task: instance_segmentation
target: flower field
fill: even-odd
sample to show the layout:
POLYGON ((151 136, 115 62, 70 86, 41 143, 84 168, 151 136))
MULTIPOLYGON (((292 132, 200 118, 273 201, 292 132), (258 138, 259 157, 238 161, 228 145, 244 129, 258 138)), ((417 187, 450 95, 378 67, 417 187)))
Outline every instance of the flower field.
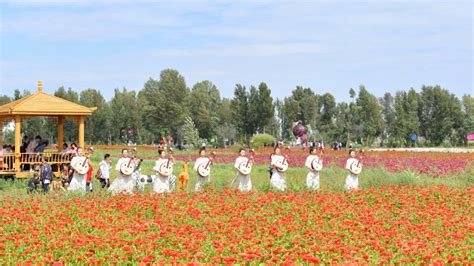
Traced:
POLYGON ((361 191, 354 193, 292 193, 255 192, 244 194, 229 190, 217 193, 211 189, 203 193, 194 193, 161 195, 141 194, 130 196, 113 196, 103 193, 95 193, 84 196, 66 195, 53 195, 26 197, 22 200, 8 195, 0 201, 0 264, 27 263, 66 263, 70 262, 86 264, 117 263, 178 263, 182 262, 209 263, 375 263, 450 263, 474 263, 474 234, 473 187, 460 189, 443 186, 420 187, 400 186, 361 191))
MULTIPOLYGON (((252 173, 253 193, 242 193, 229 189, 229 183, 236 172, 232 167, 236 154, 235 150, 219 150, 210 185, 201 193, 192 192, 196 174, 191 172, 190 186, 187 193, 172 193, 165 195, 146 193, 113 196, 100 189, 98 180, 94 180, 94 192, 85 195, 54 192, 47 194, 28 195, 21 181, 11 182, 0 180, 0 265, 22 264, 144 264, 209 263, 213 264, 256 263, 276 264, 413 263, 439 263, 474 264, 474 200, 473 154, 388 152, 366 152, 364 159, 364 171, 360 176, 361 190, 353 193, 344 193, 346 151, 329 151, 324 154, 325 167, 321 172, 321 189, 319 193, 309 192, 304 188, 307 170, 303 168, 307 153, 301 150, 293 150, 289 156, 291 168, 287 173, 289 190, 282 194, 270 189, 267 168, 269 150, 258 151, 255 157, 256 163, 252 173)), ((142 173, 151 174, 156 156, 154 151, 142 151, 142 173)), ((195 160, 196 153, 176 152, 175 175, 181 170, 182 162, 195 160)), ((110 152, 117 158, 119 151, 97 150, 92 159, 95 166, 106 151, 110 152)))
MULTIPOLYGON (((364 167, 371 168, 383 167, 391 172, 400 172, 408 169, 416 173, 424 174, 436 177, 441 177, 448 174, 452 174, 463 170, 474 162, 474 154, 451 154, 435 153, 435 155, 427 153, 423 154, 417 154, 416 158, 413 153, 401 152, 365 152, 363 159, 364 167)), ((332 166, 344 168, 347 158, 346 152, 337 152, 332 151, 322 155, 326 166, 332 166)), ((301 151, 294 151, 289 154, 289 161, 292 167, 303 167, 308 154, 301 151)), ((255 162, 260 165, 265 165, 269 163, 269 155, 271 151, 264 153, 259 153, 255 155, 255 162)), ((233 163, 236 156, 235 154, 220 154, 216 159, 216 163, 233 163)), ((177 160, 195 160, 198 155, 188 156, 177 156, 177 160)))
MULTIPOLYGON (((374 152, 365 152, 363 159, 364 167, 369 169, 382 168, 395 173, 402 171, 409 170, 415 173, 428 175, 434 177, 441 177, 457 173, 464 170, 469 167, 474 169, 474 153, 421 152, 380 151, 374 152)), ((344 168, 347 158, 347 151, 340 151, 326 150, 323 156, 325 166, 344 168)), ((216 149, 217 155, 214 162, 221 164, 233 164, 239 150, 235 149, 216 149)), ((288 155, 291 167, 303 167, 308 154, 307 150, 303 150, 300 148, 294 148, 288 155)), ((269 165, 269 156, 272 152, 272 148, 259 148, 254 156, 256 165, 269 165)), ((143 146, 139 148, 142 158, 153 160, 157 158, 156 151, 156 147, 143 146)), ((192 153, 186 152, 175 151, 175 158, 179 161, 189 161, 193 162, 198 157, 197 152, 192 153)), ((117 147, 113 148, 118 151, 117 147)), ((116 156, 119 156, 117 152, 116 156)))

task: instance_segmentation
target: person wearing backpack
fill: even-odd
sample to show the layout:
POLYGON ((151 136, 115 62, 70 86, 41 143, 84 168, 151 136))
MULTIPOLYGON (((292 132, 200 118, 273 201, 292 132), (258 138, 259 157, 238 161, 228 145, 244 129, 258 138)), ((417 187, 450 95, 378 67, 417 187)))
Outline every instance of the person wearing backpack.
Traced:
POLYGON ((102 188, 109 188, 110 186, 110 176, 111 162, 110 153, 109 155, 108 153, 104 155, 104 160, 99 163, 99 165, 98 169, 96 173, 96 178, 99 179, 102 188))
POLYGON ((42 184, 43 192, 46 193, 49 191, 49 186, 52 181, 52 170, 51 166, 47 163, 47 158, 43 156, 42 159, 42 164, 40 170, 40 179, 42 184))

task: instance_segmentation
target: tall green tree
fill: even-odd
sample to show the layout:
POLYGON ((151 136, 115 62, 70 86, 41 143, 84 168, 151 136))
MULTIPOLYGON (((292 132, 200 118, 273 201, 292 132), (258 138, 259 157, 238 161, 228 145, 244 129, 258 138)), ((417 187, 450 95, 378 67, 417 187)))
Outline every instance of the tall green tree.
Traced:
POLYGON ((275 108, 273 103, 273 99, 271 95, 271 91, 265 83, 261 82, 258 87, 252 86, 251 85, 250 90, 246 97, 248 102, 247 107, 248 108, 246 118, 246 135, 250 136, 256 133, 262 133, 266 131, 271 125, 274 120, 275 112, 275 108))
POLYGON ((170 135, 177 136, 178 131, 184 123, 184 119, 188 112, 186 104, 183 104, 189 93, 184 77, 177 71, 173 69, 166 69, 161 72, 159 82, 151 79, 146 82, 142 92, 143 94, 141 103, 143 103, 144 117, 148 131, 160 137, 166 137, 166 135, 170 135))
POLYGON ((261 82, 258 87, 258 97, 259 101, 257 110, 258 114, 258 122, 257 127, 259 132, 266 133, 266 129, 270 127, 274 121, 275 115, 275 107, 273 103, 273 99, 271 95, 271 91, 268 87, 266 83, 261 82))
POLYGON ((141 111, 145 130, 151 134, 145 137, 148 143, 152 143, 158 140, 161 135, 162 131, 161 125, 156 124, 159 118, 156 108, 157 104, 158 106, 157 100, 160 96, 159 87, 159 82, 151 78, 144 84, 144 88, 139 92, 138 97, 141 111))
POLYGON ((218 115, 219 124, 233 124, 232 106, 231 101, 230 99, 224 98, 223 98, 220 105, 218 109, 217 115, 218 115))
POLYGON ((397 91, 394 102, 395 118, 393 130, 393 138, 398 145, 405 144, 406 146, 410 142, 409 137, 414 133, 420 136, 419 108, 420 98, 418 93, 414 89, 410 89, 408 92, 404 91, 397 91))
POLYGON ((187 116, 185 116, 184 122, 178 134, 183 136, 184 142, 188 145, 194 146, 195 148, 199 147, 200 144, 201 146, 201 140, 199 136, 199 133, 191 117, 187 116))
POLYGON ((461 103, 455 96, 445 89, 437 85, 433 87, 429 86, 423 86, 420 95, 421 103, 419 107, 420 121, 423 135, 434 145, 440 145, 447 139, 451 138, 454 133, 462 127, 462 122, 461 120, 462 116, 461 103))
POLYGON ((406 123, 407 137, 413 133, 419 134, 419 120, 418 116, 419 96, 417 92, 412 88, 411 88, 406 95, 406 97, 404 100, 404 108, 406 115, 406 123))
MULTIPOLYGON (((70 144, 74 142, 77 144, 78 138, 78 120, 74 118, 66 117, 64 123, 64 140, 70 144)), ((75 103, 79 103, 79 97, 78 93, 73 90, 73 89, 69 87, 67 91, 63 86, 61 86, 55 91, 54 96, 59 97, 75 103)))
POLYGON ((187 104, 192 118, 195 123, 201 137, 208 139, 212 137, 216 134, 217 127, 219 123, 219 114, 215 111, 219 110, 221 103, 220 93, 216 86, 212 82, 205 80, 195 84, 188 96, 187 104))
POLYGON ((12 99, 6 95, 1 95, 0 98, 0 106, 8 103, 12 101, 12 99))
POLYGON ((359 94, 356 103, 359 108, 359 115, 362 119, 361 130, 360 140, 367 145, 371 145, 375 139, 375 138, 379 137, 382 132, 383 126, 383 122, 380 103, 376 97, 368 92, 365 87, 361 85, 359 89, 359 94))
POLYGON ((407 128, 407 115, 404 106, 404 102, 406 99, 406 92, 402 91, 397 91, 395 95, 394 102, 395 117, 393 133, 393 137, 396 141, 396 145, 400 145, 403 143, 407 144, 406 143, 407 133, 408 135, 407 128))
POLYGON ((90 88, 85 90, 80 93, 80 98, 79 103, 84 106, 91 107, 97 107, 93 114, 85 119, 86 126, 85 127, 85 141, 91 145, 94 144, 107 144, 109 141, 109 136, 111 135, 112 127, 111 114, 109 106, 102 95, 99 90, 94 89, 90 88))
POLYGON ((336 126, 337 128, 335 117, 337 112, 337 108, 335 99, 333 95, 328 92, 320 97, 319 105, 320 113, 321 113, 319 121, 320 126, 320 130, 323 134, 329 140, 334 140, 337 134, 336 131, 336 126))
POLYGON ((234 97, 231 102, 232 112, 233 121, 242 142, 249 143, 249 138, 253 133, 253 126, 249 120, 249 95, 246 89, 246 87, 240 84, 236 84, 234 92, 234 97))
POLYGON ((474 97, 470 96, 472 95, 463 95, 462 100, 462 109, 463 113, 462 117, 463 123, 462 127, 460 130, 460 136, 462 140, 461 142, 463 145, 467 145, 467 140, 466 138, 468 134, 473 134, 474 132, 474 97))
POLYGON ((250 88, 248 96, 248 103, 247 124, 247 132, 249 136, 251 136, 255 133, 261 128, 261 124, 259 110, 260 100, 258 91, 256 87, 252 85, 250 88))
POLYGON ((383 131, 382 138, 382 143, 383 145, 383 141, 387 138, 393 137, 395 124, 396 115, 394 105, 394 98, 391 94, 391 93, 388 92, 384 94, 384 96, 380 100, 382 107, 382 116, 385 122, 384 133, 383 131))
POLYGON ((119 143, 123 144, 129 142, 139 142, 140 130, 142 126, 139 108, 137 108, 138 104, 138 98, 135 91, 130 91, 125 88, 121 89, 115 89, 113 97, 110 102, 111 117, 112 127, 110 135, 111 141, 114 143, 119 143), (122 129, 128 129, 131 128, 134 132, 129 135, 127 131, 121 132, 122 129))
POLYGON ((228 145, 232 145, 234 142, 237 135, 237 130, 233 124, 227 123, 223 123, 218 126, 216 132, 217 139, 217 143, 221 146, 225 147, 228 145))
POLYGON ((335 136, 336 140, 347 145, 351 140, 352 128, 352 123, 353 113, 351 109, 350 105, 344 102, 342 102, 337 105, 337 111, 336 116, 337 126, 335 132, 335 136))
POLYGON ((285 97, 282 102, 277 101, 278 112, 281 121, 282 133, 282 138, 287 139, 293 138, 292 132, 292 128, 293 124, 297 121, 300 116, 301 118, 301 108, 299 104, 296 100, 291 97, 285 97))
POLYGON ((282 122, 282 132, 284 138, 293 138, 292 131, 291 130, 294 123, 299 121, 306 126, 311 126, 311 128, 318 130, 322 126, 318 123, 320 114, 319 109, 319 96, 314 93, 310 88, 304 88, 298 85, 295 90, 292 91, 292 95, 289 97, 287 97, 283 100, 282 105, 279 109, 279 115, 282 122))
POLYGON ((311 88, 304 88, 298 85, 295 90, 291 92, 292 94, 291 98, 297 102, 299 107, 296 119, 300 121, 305 125, 311 125, 313 129, 318 127, 317 122, 319 112, 319 96, 315 94, 311 88))

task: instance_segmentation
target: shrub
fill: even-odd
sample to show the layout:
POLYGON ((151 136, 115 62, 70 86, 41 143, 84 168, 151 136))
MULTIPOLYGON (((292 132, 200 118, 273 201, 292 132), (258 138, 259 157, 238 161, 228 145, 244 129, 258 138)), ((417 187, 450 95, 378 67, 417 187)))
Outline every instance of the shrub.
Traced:
POLYGON ((256 134, 251 138, 250 142, 252 146, 257 148, 259 147, 266 146, 270 146, 277 141, 276 140, 272 135, 266 134, 256 134))

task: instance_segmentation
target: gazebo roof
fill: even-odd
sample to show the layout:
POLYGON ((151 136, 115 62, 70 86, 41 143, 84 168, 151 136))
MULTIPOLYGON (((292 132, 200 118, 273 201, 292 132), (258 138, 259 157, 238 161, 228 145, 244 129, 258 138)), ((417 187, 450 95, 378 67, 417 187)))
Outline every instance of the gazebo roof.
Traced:
POLYGON ((96 107, 86 107, 52 95, 50 95, 42 91, 42 83, 38 81, 38 91, 31 95, 22 98, 4 105, 0 106, 0 117, 19 115, 44 116, 90 116, 96 109, 96 107))

